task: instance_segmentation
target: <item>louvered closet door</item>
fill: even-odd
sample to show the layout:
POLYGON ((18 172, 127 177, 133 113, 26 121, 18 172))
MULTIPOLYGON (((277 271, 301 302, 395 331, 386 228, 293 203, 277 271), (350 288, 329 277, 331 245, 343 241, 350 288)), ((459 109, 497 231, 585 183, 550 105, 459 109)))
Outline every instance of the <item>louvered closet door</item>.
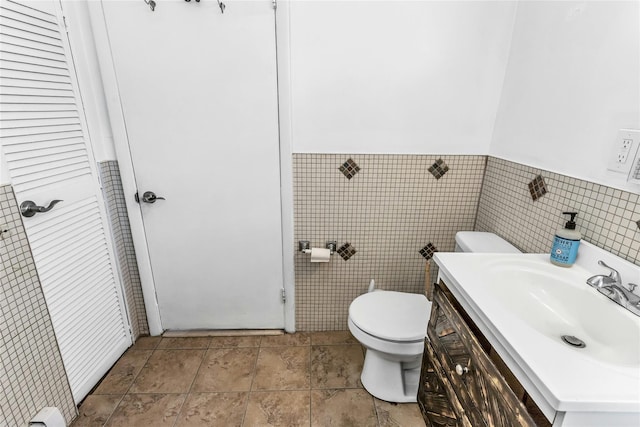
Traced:
POLYGON ((53 199, 64 200, 49 212, 23 219, 75 401, 79 403, 131 343, 119 284, 114 274, 114 263, 106 233, 104 209, 92 156, 86 135, 81 102, 75 91, 77 87, 65 32, 61 29, 53 1, 20 3, 6 0, 0 0, 0 143, 13 187, 19 203, 29 199, 40 205, 46 205, 53 199))

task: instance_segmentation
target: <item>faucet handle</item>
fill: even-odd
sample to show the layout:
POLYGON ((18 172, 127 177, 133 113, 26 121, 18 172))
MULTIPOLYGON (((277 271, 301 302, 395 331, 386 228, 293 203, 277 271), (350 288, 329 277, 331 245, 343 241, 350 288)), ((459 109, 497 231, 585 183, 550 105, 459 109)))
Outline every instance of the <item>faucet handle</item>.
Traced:
POLYGON ((621 284, 621 277, 618 271, 611 267, 607 265, 604 261, 600 260, 599 259, 598 264, 610 270, 609 278, 617 284, 621 284))

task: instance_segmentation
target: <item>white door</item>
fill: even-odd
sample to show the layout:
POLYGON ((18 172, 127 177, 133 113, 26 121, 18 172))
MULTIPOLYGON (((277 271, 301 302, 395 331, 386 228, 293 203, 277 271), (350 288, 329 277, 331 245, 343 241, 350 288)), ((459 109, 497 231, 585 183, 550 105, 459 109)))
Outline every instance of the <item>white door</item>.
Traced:
POLYGON ((189 2, 175 0, 158 2, 153 13, 141 2, 104 1, 103 6, 139 194, 149 191, 167 199, 141 205, 162 325, 166 329, 282 328, 284 324, 279 157, 274 9, 270 0, 228 2, 223 15, 216 1, 189 2))
POLYGON ((52 0, 26 3, 2 0, 0 7, 0 144, 14 191, 19 204, 29 200, 46 207, 55 199, 63 200, 49 211, 23 218, 41 284, 74 398, 79 403, 131 344, 131 340, 119 284, 114 274, 114 262, 107 237, 104 207, 85 126, 82 105, 76 90, 77 86, 65 31, 59 25, 59 8, 52 0))

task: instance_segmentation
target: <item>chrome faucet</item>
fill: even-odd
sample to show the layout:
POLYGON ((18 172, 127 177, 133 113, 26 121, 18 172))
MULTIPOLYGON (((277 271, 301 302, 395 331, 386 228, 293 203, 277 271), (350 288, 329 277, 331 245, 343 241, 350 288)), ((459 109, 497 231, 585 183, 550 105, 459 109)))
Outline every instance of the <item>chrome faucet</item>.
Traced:
POLYGON ((625 288, 622 284, 622 280, 618 271, 604 263, 601 259, 598 264, 610 270, 609 276, 601 275, 596 275, 587 279, 586 283, 595 288, 601 293, 619 305, 636 315, 640 317, 640 297, 633 292, 638 285, 631 283, 627 285, 629 289, 625 288))
POLYGON ((610 274, 608 276, 602 275, 596 275, 591 277, 587 280, 587 284, 593 287, 598 288, 602 288, 603 286, 616 285, 621 285, 622 283, 621 277, 618 271, 613 268, 608 266, 604 261, 600 260, 599 259, 598 264, 610 270, 610 274))

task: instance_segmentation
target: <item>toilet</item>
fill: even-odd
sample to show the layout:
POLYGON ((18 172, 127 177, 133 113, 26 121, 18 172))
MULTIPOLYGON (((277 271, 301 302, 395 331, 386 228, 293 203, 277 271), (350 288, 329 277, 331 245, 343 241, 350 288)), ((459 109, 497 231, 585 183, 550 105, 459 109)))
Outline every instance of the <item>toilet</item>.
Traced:
MULTIPOLYGON (((401 403, 417 401, 417 393, 427 325, 430 316, 431 304, 423 294, 418 294, 379 290, 375 290, 364 294, 354 299, 349 308, 348 327, 353 336, 367 349, 361 377, 362 384, 369 393, 382 400, 401 403)), ((493 233, 463 231, 456 234, 456 252, 511 253, 521 253, 518 249, 493 233)))

